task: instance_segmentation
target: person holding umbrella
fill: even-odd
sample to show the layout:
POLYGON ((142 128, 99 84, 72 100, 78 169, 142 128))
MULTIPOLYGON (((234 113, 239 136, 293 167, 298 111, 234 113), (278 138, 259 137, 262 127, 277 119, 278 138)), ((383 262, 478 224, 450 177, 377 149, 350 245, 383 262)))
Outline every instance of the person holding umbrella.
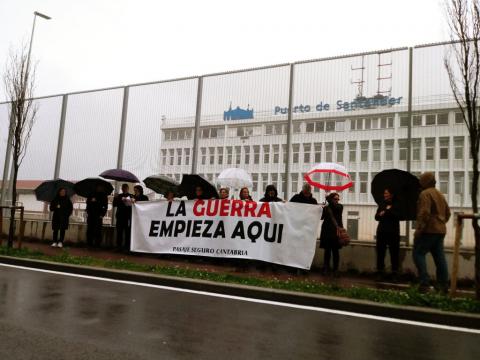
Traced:
POLYGON ((338 193, 334 192, 329 194, 326 198, 328 205, 324 207, 322 214, 322 220, 324 220, 321 228, 320 243, 320 247, 324 249, 324 266, 323 271, 327 274, 330 270, 330 260, 333 254, 333 274, 336 275, 339 267, 339 251, 342 247, 339 242, 338 238, 337 229, 339 227, 343 227, 342 215, 344 206, 339 203, 340 197, 338 193))
POLYGON ((384 276, 385 266, 385 258, 387 247, 389 248, 392 275, 396 276, 399 270, 400 229, 400 216, 393 192, 388 188, 384 188, 384 201, 379 206, 376 213, 375 218, 378 223, 376 235, 377 270, 377 271, 380 276, 384 276))
POLYGON ((134 188, 134 195, 133 195, 135 202, 140 201, 147 201, 149 200, 147 196, 145 195, 144 194, 143 187, 140 185, 135 185, 134 188))
POLYGON ((108 200, 107 196, 104 191, 104 187, 100 184, 96 186, 96 191, 90 195, 87 199, 86 203, 87 223, 87 245, 90 247, 99 247, 101 242, 103 218, 106 214, 108 207, 108 200))
POLYGON ((67 195, 67 190, 64 188, 60 188, 57 194, 50 204, 50 211, 53 213, 52 220, 53 240, 52 247, 57 247, 62 248, 65 235, 65 231, 68 229, 69 223, 69 218, 73 211, 73 205, 70 199, 67 195))
POLYGON ((114 196, 113 203, 113 207, 117 207, 116 216, 117 246, 117 250, 129 250, 130 234, 131 208, 132 200, 135 197, 129 193, 129 184, 123 183, 121 188, 122 192, 114 196))

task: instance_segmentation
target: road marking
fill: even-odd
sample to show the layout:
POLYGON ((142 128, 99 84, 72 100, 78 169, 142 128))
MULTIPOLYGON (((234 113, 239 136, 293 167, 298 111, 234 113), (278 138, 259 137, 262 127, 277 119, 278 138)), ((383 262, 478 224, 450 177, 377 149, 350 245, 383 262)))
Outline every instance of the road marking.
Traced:
POLYGON ((26 270, 66 276, 123 284, 180 292, 236 300, 292 308, 348 316, 373 320, 423 327, 469 333, 480 334, 480 329, 476 329, 452 326, 400 319, 352 312, 311 306, 292 304, 288 303, 237 296, 187 289, 131 281, 121 280, 85 275, 56 271, 0 263, 0 266, 15 268, 26 270))

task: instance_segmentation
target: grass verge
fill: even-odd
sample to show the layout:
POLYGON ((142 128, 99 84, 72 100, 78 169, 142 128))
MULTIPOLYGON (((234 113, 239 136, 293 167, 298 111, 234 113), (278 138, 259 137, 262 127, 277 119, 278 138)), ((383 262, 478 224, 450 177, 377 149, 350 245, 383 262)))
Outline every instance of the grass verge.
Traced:
POLYGON ((447 296, 431 293, 419 293, 415 287, 403 291, 397 290, 383 290, 357 286, 343 287, 333 284, 320 283, 315 281, 291 278, 287 280, 275 279, 266 279, 251 277, 245 277, 185 268, 178 266, 145 265, 127 261, 122 259, 118 260, 107 260, 86 256, 73 256, 69 254, 68 249, 64 249, 61 254, 53 256, 44 254, 40 252, 27 249, 11 249, 1 246, 0 255, 49 261, 68 264, 89 266, 173 276, 179 277, 245 285, 307 293, 336 296, 396 305, 426 307, 448 311, 472 313, 480 313, 480 301, 466 298, 456 298, 452 299, 447 296))

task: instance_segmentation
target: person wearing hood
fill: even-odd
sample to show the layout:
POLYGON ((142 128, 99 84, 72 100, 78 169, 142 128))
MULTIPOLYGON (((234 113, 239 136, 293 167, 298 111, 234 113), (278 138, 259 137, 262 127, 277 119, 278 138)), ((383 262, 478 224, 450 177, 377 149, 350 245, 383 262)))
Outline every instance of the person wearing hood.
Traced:
POLYGON ((429 290, 430 286, 430 280, 427 269, 426 258, 426 254, 430 252, 434 260, 436 267, 436 278, 438 289, 445 294, 448 290, 448 270, 444 252, 444 239, 446 232, 446 225, 451 215, 450 209, 442 193, 435 188, 436 180, 433 172, 425 172, 419 178, 421 186, 423 190, 420 194, 417 203, 417 208, 416 229, 414 235, 414 240, 413 259, 417 268, 420 282, 419 290, 425 292, 429 290))
POLYGON ((273 184, 267 185, 265 193, 265 194, 263 198, 258 201, 262 202, 283 202, 283 200, 278 197, 278 194, 277 190, 273 184))
POLYGON ((381 275, 383 275, 385 270, 385 258, 387 247, 389 248, 392 275, 396 275, 399 270, 400 229, 400 216, 394 194, 390 189, 386 188, 384 191, 384 201, 379 206, 375 215, 375 219, 378 223, 376 234, 377 271, 381 275))
POLYGON ((52 247, 58 247, 62 248, 65 235, 65 231, 69 228, 69 218, 73 211, 73 205, 70 199, 67 195, 67 192, 65 188, 60 188, 55 197, 50 204, 50 210, 53 213, 52 220, 53 240, 52 247))
POLYGON ((338 241, 337 228, 343 226, 342 216, 343 212, 343 205, 339 204, 340 198, 339 193, 330 193, 326 198, 328 205, 324 207, 321 220, 323 220, 320 237, 320 247, 324 249, 324 263, 323 272, 328 273, 332 269, 334 275, 336 275, 339 267, 339 251, 342 247, 338 241), (330 267, 330 260, 333 254, 333 268, 330 267))
POLYGON ((299 193, 294 195, 290 200, 290 202, 295 202, 309 204, 318 205, 317 200, 313 197, 310 184, 306 183, 302 186, 302 191, 299 193))

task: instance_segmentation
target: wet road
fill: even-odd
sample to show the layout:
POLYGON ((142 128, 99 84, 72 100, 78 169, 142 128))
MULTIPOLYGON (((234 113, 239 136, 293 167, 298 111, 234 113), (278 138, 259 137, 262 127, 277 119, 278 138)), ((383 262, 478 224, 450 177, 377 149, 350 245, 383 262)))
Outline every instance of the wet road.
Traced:
POLYGON ((301 308, 281 306, 149 287, 27 270, 0 265, 0 359, 220 359, 450 359, 480 359, 479 334, 452 330, 395 323, 353 316, 348 316, 301 308))

